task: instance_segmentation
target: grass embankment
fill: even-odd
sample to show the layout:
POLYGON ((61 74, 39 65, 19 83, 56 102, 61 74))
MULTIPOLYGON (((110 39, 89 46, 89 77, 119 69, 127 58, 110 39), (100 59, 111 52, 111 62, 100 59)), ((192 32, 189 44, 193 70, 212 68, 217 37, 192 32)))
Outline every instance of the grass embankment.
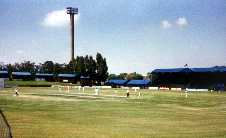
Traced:
MULTIPOLYGON (((20 90, 22 94, 18 97, 13 96, 13 89, 5 89, 0 91, 0 107, 4 112, 12 128, 14 138, 21 137, 25 138, 36 137, 44 138, 42 137, 64 137, 68 138, 72 137, 95 138, 105 138, 109 137, 118 138, 164 137, 176 137, 180 138, 187 137, 226 137, 226 93, 190 93, 186 99, 184 93, 176 92, 153 92, 146 90, 142 90, 142 96, 139 98, 137 93, 131 92, 131 98, 108 98, 107 95, 125 95, 126 90, 113 89, 111 90, 103 90, 100 95, 107 98, 97 99, 82 98, 72 97, 68 95, 76 95, 81 92, 76 89, 71 91, 69 93, 63 90, 61 92, 54 88, 21 88, 20 90), (51 96, 51 94, 65 94, 61 96, 51 96)), ((95 90, 91 89, 86 89, 84 94, 93 94, 95 90)))
POLYGON ((11 86, 26 86, 24 87, 29 86, 50 86, 54 83, 51 82, 43 81, 27 81, 17 80, 19 81, 16 80, 12 81, 6 80, 5 83, 6 85, 11 86))
POLYGON ((50 87, 52 85, 67 85, 65 84, 69 85, 69 83, 54 82, 50 82, 42 80, 37 81, 33 80, 35 81, 29 81, 15 80, 11 81, 7 80, 5 81, 5 85, 9 87, 12 86, 28 87, 50 87))

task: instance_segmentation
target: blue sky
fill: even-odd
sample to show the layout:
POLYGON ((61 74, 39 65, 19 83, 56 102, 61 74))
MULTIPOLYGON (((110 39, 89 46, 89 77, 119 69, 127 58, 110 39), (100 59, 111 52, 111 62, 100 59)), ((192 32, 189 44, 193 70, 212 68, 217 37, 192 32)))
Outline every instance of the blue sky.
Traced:
POLYGON ((79 15, 76 19, 76 31, 75 54, 81 56, 86 54, 95 56, 98 51, 107 59, 110 73, 131 72, 136 72, 144 74, 151 71, 156 68, 161 68, 182 67, 187 64, 191 67, 208 67, 216 65, 226 65, 226 0, 130 0, 51 0, 0 0, 0 62, 8 63, 21 62, 25 60, 33 61, 37 63, 49 60, 61 63, 69 62, 70 57, 68 15, 62 13, 66 6, 79 7, 79 15))

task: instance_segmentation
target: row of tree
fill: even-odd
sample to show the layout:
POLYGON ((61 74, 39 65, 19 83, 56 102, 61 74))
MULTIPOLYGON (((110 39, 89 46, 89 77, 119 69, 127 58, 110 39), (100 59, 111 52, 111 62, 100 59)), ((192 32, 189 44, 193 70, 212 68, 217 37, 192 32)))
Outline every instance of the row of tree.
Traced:
POLYGON ((149 72, 146 77, 140 74, 135 72, 131 73, 120 73, 119 75, 113 74, 108 75, 108 68, 106 60, 100 53, 97 53, 95 60, 92 56, 85 55, 87 56, 78 56, 67 64, 65 63, 63 64, 55 63, 52 61, 47 61, 43 63, 36 64, 33 62, 27 61, 21 62, 23 63, 8 64, 4 66, 5 65, 0 65, 0 70, 6 70, 10 72, 29 72, 33 74, 38 73, 58 74, 63 73, 78 73, 82 76, 87 77, 100 83, 105 81, 108 79, 125 79, 129 80, 136 79, 136 80, 149 79, 151 78, 151 74, 149 72))
POLYGON ((108 68, 106 60, 100 53, 97 53, 96 58, 95 60, 92 56, 85 55, 87 56, 79 56, 75 59, 71 61, 67 64, 63 64, 55 63, 52 61, 47 61, 43 63, 35 64, 34 62, 26 61, 25 61, 21 63, 9 64, 5 66, 1 65, 0 64, 0 69, 2 70, 6 70, 9 72, 29 72, 33 74, 38 73, 58 74, 63 73, 79 73, 81 76, 88 77, 91 79, 94 79, 99 82, 105 82, 108 77, 108 68))
POLYGON ((138 80, 147 79, 151 79, 151 73, 147 73, 147 76, 142 76, 144 75, 134 72, 132 73, 121 73, 118 75, 114 74, 110 74, 108 77, 108 79, 118 79, 133 80, 138 80))

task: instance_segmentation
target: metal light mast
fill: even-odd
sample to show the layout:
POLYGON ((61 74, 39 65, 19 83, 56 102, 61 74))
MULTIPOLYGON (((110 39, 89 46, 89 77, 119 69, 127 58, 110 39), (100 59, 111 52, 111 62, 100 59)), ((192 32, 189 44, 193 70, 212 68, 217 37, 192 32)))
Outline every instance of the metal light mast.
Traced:
POLYGON ((71 43, 70 41, 71 49, 71 61, 75 60, 74 59, 74 14, 78 14, 78 8, 67 7, 66 10, 67 8, 67 14, 71 15, 70 16, 70 33, 71 37, 70 35, 70 39, 71 43))

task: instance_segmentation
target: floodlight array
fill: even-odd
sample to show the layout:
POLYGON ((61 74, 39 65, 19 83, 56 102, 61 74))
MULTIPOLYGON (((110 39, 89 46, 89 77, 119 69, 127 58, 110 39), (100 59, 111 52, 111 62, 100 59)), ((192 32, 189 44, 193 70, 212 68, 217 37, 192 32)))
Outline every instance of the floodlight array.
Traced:
POLYGON ((67 8, 67 14, 78 14, 78 8, 67 7, 66 10, 67 8))

